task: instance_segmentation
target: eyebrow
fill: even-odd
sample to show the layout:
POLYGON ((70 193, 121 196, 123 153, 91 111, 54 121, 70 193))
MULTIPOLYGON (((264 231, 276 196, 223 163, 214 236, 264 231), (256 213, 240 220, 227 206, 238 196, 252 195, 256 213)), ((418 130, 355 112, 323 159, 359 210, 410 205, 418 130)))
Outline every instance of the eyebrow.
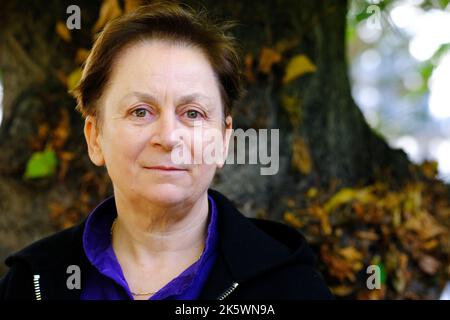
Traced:
MULTIPOLYGON (((159 100, 153 95, 149 93, 141 92, 137 91, 134 91, 122 97, 122 101, 129 98, 133 97, 137 97, 138 99, 147 101, 153 104, 160 105, 159 100)), ((181 97, 179 99, 177 104, 182 104, 191 102, 196 101, 203 101, 207 103, 211 103, 211 99, 207 96, 203 94, 196 92, 194 93, 188 94, 181 97)))

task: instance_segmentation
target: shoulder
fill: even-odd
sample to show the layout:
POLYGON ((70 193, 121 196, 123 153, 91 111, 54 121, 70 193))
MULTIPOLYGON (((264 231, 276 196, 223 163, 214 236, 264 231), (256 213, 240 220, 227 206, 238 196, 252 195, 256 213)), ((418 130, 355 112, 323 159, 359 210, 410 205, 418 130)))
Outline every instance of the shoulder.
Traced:
POLYGON ((82 233, 84 226, 84 221, 76 226, 55 233, 32 243, 20 250, 8 256, 4 262, 9 268, 8 272, 0 281, 0 300, 8 300, 15 299, 26 300, 33 299, 34 292, 33 285, 33 274, 53 274, 55 270, 62 270, 60 266, 68 265, 70 260, 79 259, 79 249, 82 248, 82 233))
POLYGON ((28 265, 22 262, 18 262, 13 265, 8 271, 4 277, 0 279, 0 301, 7 300, 16 300, 31 299, 33 293, 32 280, 32 273, 28 265))
POLYGON ((48 262, 48 259, 57 257, 60 259, 70 253, 70 250, 82 245, 82 235, 85 223, 84 221, 79 224, 70 228, 57 232, 34 242, 7 257, 5 261, 6 265, 11 266, 18 260, 29 262, 48 262))

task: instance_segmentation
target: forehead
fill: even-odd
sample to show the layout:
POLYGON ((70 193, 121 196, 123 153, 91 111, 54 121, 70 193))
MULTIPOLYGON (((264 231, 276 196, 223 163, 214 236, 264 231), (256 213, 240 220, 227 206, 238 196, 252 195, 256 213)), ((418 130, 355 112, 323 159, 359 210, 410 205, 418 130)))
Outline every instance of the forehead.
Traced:
POLYGON ((163 90, 173 89, 205 91, 211 95, 218 93, 218 89, 215 74, 208 60, 200 49, 190 46, 179 44, 168 43, 167 41, 151 40, 137 43, 123 50, 117 58, 112 71, 111 78, 111 84, 117 88, 137 90, 149 90, 153 92, 163 90))

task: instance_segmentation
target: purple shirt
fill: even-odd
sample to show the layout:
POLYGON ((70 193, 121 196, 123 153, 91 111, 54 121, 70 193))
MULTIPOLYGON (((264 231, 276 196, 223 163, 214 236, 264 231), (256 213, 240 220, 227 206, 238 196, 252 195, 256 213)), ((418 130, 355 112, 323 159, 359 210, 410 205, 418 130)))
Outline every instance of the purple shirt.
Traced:
MULTIPOLYGON (((94 268, 86 276, 86 281, 81 293, 80 300, 134 300, 112 246, 110 231, 113 221, 117 214, 114 196, 111 196, 98 205, 90 214, 87 219, 83 235, 83 245, 86 256, 94 268), (113 211, 104 209, 114 207, 113 211)), ((209 203, 209 222, 205 248, 200 258, 148 299, 151 300, 193 300, 198 298, 211 270, 216 258, 217 230, 217 209, 213 199, 208 195, 209 203)))

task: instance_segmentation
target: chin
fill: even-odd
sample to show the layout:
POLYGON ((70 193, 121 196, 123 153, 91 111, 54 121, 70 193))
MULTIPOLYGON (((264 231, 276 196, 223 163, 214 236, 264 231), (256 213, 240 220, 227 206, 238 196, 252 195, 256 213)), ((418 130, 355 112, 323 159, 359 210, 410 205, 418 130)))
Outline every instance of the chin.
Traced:
POLYGON ((147 189, 143 196, 151 202, 156 203, 163 205, 169 205, 176 204, 182 202, 186 200, 191 196, 192 190, 193 189, 189 188, 183 187, 172 184, 158 184, 147 189))

